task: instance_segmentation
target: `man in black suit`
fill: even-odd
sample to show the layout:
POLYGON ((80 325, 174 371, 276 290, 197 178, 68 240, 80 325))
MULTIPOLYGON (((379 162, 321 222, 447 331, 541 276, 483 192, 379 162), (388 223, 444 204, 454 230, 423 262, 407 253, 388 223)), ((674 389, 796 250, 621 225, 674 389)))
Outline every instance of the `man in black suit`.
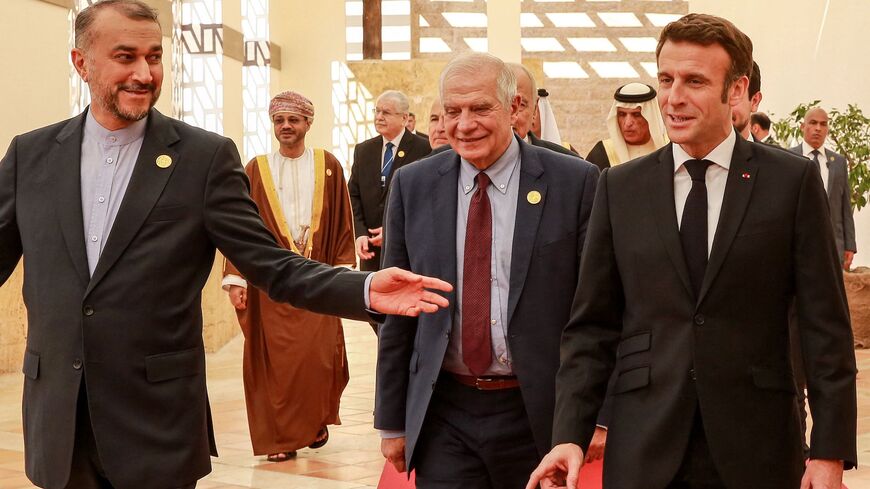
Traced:
POLYGON ((740 136, 749 141, 756 142, 762 142, 755 138, 751 130, 750 123, 751 114, 757 110, 763 96, 761 90, 761 77, 760 68, 754 60, 751 71, 748 75, 749 79, 746 95, 740 102, 732 108, 732 123, 735 129, 740 136))
POLYGON ((441 74, 441 91, 449 149, 399 170, 394 177, 385 224, 385 263, 420 273, 437 271, 457 285, 455 308, 409 321, 390 315, 380 330, 374 427, 383 430, 382 452, 399 469, 416 468, 418 488, 521 488, 528 474, 549 447, 560 334, 569 315, 598 169, 585 161, 526 144, 510 130, 519 102, 513 73, 500 59, 484 54, 468 54, 452 60, 441 74))
POLYGON ((753 112, 750 117, 750 130, 755 140, 770 145, 780 147, 780 145, 774 138, 770 131, 771 127, 771 121, 765 112, 753 112))
POLYGON ((559 153, 580 158, 578 154, 559 144, 539 138, 531 131, 535 118, 538 117, 538 93, 535 80, 530 71, 521 64, 517 63, 508 63, 516 78, 517 94, 520 98, 520 103, 513 126, 515 133, 526 142, 532 145, 546 148, 559 153))
POLYGON ((153 109, 162 83, 162 37, 156 13, 140 0, 117 0, 100 2, 80 12, 75 24, 76 46, 72 51, 73 65, 88 84, 93 102, 83 115, 15 137, 0 165, 0 284, 6 280, 24 255, 24 295, 28 316, 23 413, 26 474, 36 485, 50 489, 133 488, 161 489, 191 487, 210 470, 210 454, 217 456, 207 398, 200 298, 218 247, 255 284, 275 299, 323 313, 364 319, 366 305, 386 313, 432 311, 447 302, 420 290, 420 278, 401 271, 366 274, 323 266, 280 248, 264 226, 247 191, 247 181, 232 141, 168 118, 153 109))
POLYGON ((354 160, 348 186, 354 217, 354 225, 356 237, 355 248, 360 261, 360 270, 373 271, 379 270, 381 261, 382 227, 385 201, 393 173, 403 165, 415 161, 428 155, 432 149, 427 140, 405 129, 409 112, 409 102, 404 93, 389 89, 377 98, 375 112, 375 128, 379 135, 358 144, 354 150, 354 160))
POLYGON ((604 487, 622 489, 703 488, 839 488, 843 470, 856 464, 856 370, 846 298, 823 187, 810 161, 766 145, 749 143, 736 135, 731 123, 731 108, 746 95, 752 52, 752 42, 728 21, 708 15, 690 14, 664 28, 657 49, 659 100, 672 144, 634 162, 603 171, 598 187, 571 318, 563 334, 553 437, 554 447, 534 472, 527 487, 574 486, 612 368, 618 365, 604 468, 604 487), (789 353, 788 312, 792 295, 797 297, 800 337, 809 386, 813 428, 810 458, 805 468, 789 353))

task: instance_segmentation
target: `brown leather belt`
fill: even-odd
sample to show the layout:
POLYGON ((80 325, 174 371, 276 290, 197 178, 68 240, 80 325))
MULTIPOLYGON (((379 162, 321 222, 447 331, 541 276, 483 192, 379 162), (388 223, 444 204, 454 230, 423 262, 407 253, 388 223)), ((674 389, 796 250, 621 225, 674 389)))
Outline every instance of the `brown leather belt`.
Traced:
POLYGON ((484 391, 496 390, 513 389, 519 387, 519 382, 516 376, 501 376, 479 377, 449 373, 450 377, 460 384, 478 389, 484 391))

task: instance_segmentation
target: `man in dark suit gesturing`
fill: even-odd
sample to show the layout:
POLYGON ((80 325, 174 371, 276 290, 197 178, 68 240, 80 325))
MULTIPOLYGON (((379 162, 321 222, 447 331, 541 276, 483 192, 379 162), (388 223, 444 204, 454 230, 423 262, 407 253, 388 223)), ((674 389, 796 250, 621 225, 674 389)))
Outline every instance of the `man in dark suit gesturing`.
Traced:
POLYGON ((614 364, 618 365, 605 458, 604 486, 613 489, 712 488, 839 488, 843 469, 856 465, 856 369, 846 299, 823 188, 811 162, 766 145, 750 143, 737 136, 731 124, 731 107, 745 97, 752 58, 752 42, 726 19, 692 13, 668 25, 661 34, 657 51, 660 104, 672 144, 630 163, 605 170, 599 182, 571 318, 563 334, 553 438, 555 446, 532 475, 528 487, 575 486, 584 451, 595 427, 595 418, 614 364), (814 422, 810 458, 804 472, 794 382, 789 359, 788 312, 792 296, 797 296, 800 336, 814 422))
POLYGON ((153 109, 162 83, 162 37, 156 13, 140 0, 103 1, 83 10, 76 19, 73 64, 89 87, 93 103, 81 116, 15 137, 0 165, 0 284, 7 279, 23 255, 25 264, 23 293, 28 313, 28 334, 23 369, 25 377, 23 408, 26 474, 36 485, 51 489, 131 488, 164 489, 194 486, 210 469, 210 454, 216 454, 206 391, 200 296, 218 248, 258 287, 267 291, 272 298, 323 313, 364 319, 366 305, 386 313, 433 311, 447 301, 420 287, 429 283, 449 291, 449 285, 396 270, 367 274, 323 266, 280 248, 263 224, 247 191, 247 181, 234 145, 230 140, 165 117, 153 109))
POLYGON ((379 270, 381 261, 382 227, 385 201, 393 173, 399 168, 410 162, 416 161, 430 153, 431 149, 427 140, 404 128, 408 118, 409 104, 408 99, 401 91, 389 90, 380 95, 376 101, 375 114, 375 128, 379 135, 358 144, 354 150, 354 160, 348 186, 354 217, 354 225, 356 238, 355 248, 360 261, 360 270, 373 271, 379 270))
POLYGON ((395 175, 385 222, 385 265, 397 266, 419 273, 437 272, 456 284, 455 308, 409 321, 390 315, 380 330, 376 393, 375 426, 383 431, 382 452, 400 471, 416 467, 418 488, 521 488, 530 472, 549 447, 560 334, 568 318, 598 170, 586 161, 526 144, 510 130, 519 104, 513 72, 501 60, 486 54, 472 54, 451 61, 440 76, 447 137, 452 148, 401 169, 395 175))

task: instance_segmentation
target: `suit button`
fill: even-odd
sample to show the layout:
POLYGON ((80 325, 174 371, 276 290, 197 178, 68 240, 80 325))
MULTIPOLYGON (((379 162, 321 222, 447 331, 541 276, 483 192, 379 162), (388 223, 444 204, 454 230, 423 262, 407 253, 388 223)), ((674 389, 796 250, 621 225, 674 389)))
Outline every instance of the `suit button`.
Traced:
POLYGON ((75 370, 80 370, 82 367, 82 362, 80 359, 76 358, 73 362, 72 365, 75 370))
POLYGON ((86 316, 92 316, 95 312, 92 306, 86 305, 83 309, 83 314, 86 316))
POLYGON ((697 379, 695 369, 690 369, 689 374, 690 377, 692 381, 698 380, 697 379))
POLYGON ((694 318, 694 323, 699 326, 704 324, 705 322, 705 317, 701 314, 697 314, 694 318))

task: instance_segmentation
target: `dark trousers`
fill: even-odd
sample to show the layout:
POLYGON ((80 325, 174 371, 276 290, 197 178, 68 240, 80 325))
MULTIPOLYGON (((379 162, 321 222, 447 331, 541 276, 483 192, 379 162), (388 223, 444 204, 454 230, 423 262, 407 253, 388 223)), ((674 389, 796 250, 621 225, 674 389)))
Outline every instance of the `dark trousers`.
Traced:
POLYGON ((482 391, 460 384, 446 374, 442 374, 437 382, 413 457, 412 464, 416 470, 417 489, 501 489, 524 488, 529 476, 540 460, 519 388, 491 391, 482 391))
MULTIPOLYGON (((66 489, 115 489, 107 478, 96 445, 90 418, 84 377, 81 383, 77 404, 76 425, 75 437, 70 476, 66 489)), ((182 486, 177 489, 195 489, 196 483, 182 486)), ((108 454, 121 457, 133 455, 131 454, 108 454)), ((143 480, 143 489, 147 486, 147 482, 143 480)), ((155 470, 160 470, 156 466, 155 470)))
POLYGON ((700 409, 696 408, 690 437, 682 463, 673 481, 665 489, 726 489, 713 462, 704 432, 700 409))

